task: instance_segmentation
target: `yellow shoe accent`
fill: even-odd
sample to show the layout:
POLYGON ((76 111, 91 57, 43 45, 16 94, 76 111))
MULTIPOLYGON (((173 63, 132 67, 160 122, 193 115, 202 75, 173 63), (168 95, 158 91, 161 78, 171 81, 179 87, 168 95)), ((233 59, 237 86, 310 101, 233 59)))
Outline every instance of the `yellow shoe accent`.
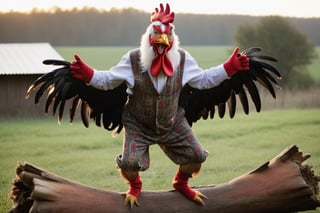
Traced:
POLYGON ((201 199, 203 198, 207 199, 207 196, 206 196, 200 192, 199 191, 195 191, 196 193, 194 198, 193 199, 194 201, 204 206, 205 206, 205 204, 203 200, 201 199))
POLYGON ((140 206, 138 205, 140 205, 138 201, 137 197, 134 197, 136 196, 130 194, 126 194, 125 201, 124 200, 125 205, 128 205, 129 203, 131 209, 134 205, 140 206))

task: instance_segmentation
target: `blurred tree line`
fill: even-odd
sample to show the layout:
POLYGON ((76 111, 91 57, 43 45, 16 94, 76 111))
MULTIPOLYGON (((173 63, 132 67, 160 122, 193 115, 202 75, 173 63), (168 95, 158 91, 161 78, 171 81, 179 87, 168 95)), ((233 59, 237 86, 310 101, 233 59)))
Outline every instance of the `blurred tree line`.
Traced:
POLYGON ((255 46, 262 47, 264 53, 262 54, 271 55, 279 61, 275 65, 281 73, 283 79, 281 82, 282 85, 290 88, 296 88, 301 89, 310 87, 316 83, 307 70, 307 66, 313 62, 311 61, 317 57, 315 46, 309 42, 307 37, 290 23, 282 17, 278 16, 268 16, 260 19, 258 23, 252 25, 250 24, 243 24, 239 26, 237 31, 234 36, 236 45, 243 48, 251 46, 255 46))
MULTIPOLYGON (((140 37, 144 33, 146 28, 150 23, 150 14, 131 8, 122 10, 114 9, 107 11, 102 11, 92 8, 75 9, 67 11, 55 8, 50 11, 45 11, 33 10, 31 14, 13 12, 9 13, 0 13, 0 43, 19 42, 48 42, 55 46, 134 46, 138 46, 140 42, 140 37)), ((176 30, 182 45, 232 45, 234 41, 233 37, 236 32, 240 24, 253 24, 259 21, 260 17, 233 15, 213 15, 183 14, 176 14, 175 22, 176 30)), ((314 18, 306 19, 300 18, 284 18, 308 37, 309 41, 315 45, 320 45, 320 18, 314 18)))

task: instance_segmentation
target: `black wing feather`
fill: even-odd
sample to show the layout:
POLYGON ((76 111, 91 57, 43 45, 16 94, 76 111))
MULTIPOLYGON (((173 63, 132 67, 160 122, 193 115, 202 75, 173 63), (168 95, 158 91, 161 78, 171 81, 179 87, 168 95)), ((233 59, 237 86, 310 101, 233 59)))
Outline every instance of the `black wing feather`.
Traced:
POLYGON ((238 95, 239 95, 239 97, 243 110, 245 114, 249 114, 249 103, 248 98, 246 92, 242 87, 241 90, 238 95))
POLYGON ((43 64, 48 65, 58 65, 68 67, 72 64, 71 63, 67 61, 54 59, 47 59, 43 61, 43 64))
POLYGON ((48 113, 51 105, 53 104, 53 114, 55 114, 58 109, 58 120, 61 121, 64 113, 66 103, 70 100, 70 106, 69 110, 70 118, 70 122, 73 122, 78 106, 81 105, 80 114, 84 126, 89 127, 89 123, 90 119, 94 120, 97 126, 101 126, 101 121, 102 121, 104 128, 110 131, 115 129, 118 134, 123 127, 121 117, 124 106, 127 100, 126 87, 125 83, 124 83, 112 90, 106 91, 100 90, 92 87, 79 80, 72 77, 69 73, 70 62, 61 60, 49 59, 42 62, 47 65, 62 66, 50 72, 39 77, 29 88, 26 95, 27 99, 33 91, 36 91, 35 100, 35 104, 39 103, 40 98, 47 92, 48 94, 45 106, 45 112, 48 113))
POLYGON ((218 113, 220 118, 223 118, 225 114, 226 108, 226 107, 225 103, 220 103, 218 106, 218 113))
POLYGON ((260 112, 261 108, 261 101, 260 97, 259 92, 254 82, 252 81, 248 81, 244 82, 244 83, 247 88, 253 102, 255 106, 257 112, 260 112))
POLYGON ((262 49, 259 47, 251 47, 249 48, 248 48, 241 52, 243 53, 240 54, 244 54, 248 56, 256 53, 261 51, 262 49))
POLYGON ((94 119, 97 126, 101 127, 101 114, 97 114, 94 116, 92 116, 94 119))
POLYGON ((227 103, 228 103, 229 114, 230 118, 233 118, 235 114, 236 110, 236 95, 234 91, 232 91, 230 98, 229 98, 227 103))
MULTIPOLYGON (((35 104, 38 104, 40 99, 44 93, 52 88, 52 82, 44 82, 46 83, 42 84, 36 93, 34 101, 35 104)), ((29 97, 29 94, 27 94, 26 97, 29 97)), ((38 87, 33 87, 36 88, 38 87)))
POLYGON ((260 61, 254 61, 254 57, 249 57, 250 60, 254 62, 251 63, 253 63, 258 66, 254 68, 259 69, 263 69, 271 72, 276 75, 279 79, 281 79, 281 75, 277 69, 271 65, 267 63, 260 61))
POLYGON ((249 71, 240 71, 229 79, 222 82, 219 86, 209 89, 201 90, 193 88, 188 85, 185 85, 180 95, 179 105, 185 109, 185 116, 190 125, 191 125, 201 118, 207 119, 209 113, 211 119, 214 118, 215 108, 217 108, 219 117, 224 118, 227 103, 229 111, 229 115, 232 119, 236 112, 236 95, 239 99, 245 114, 249 114, 249 104, 247 92, 250 94, 251 99, 255 106, 257 112, 260 112, 261 108, 261 98, 256 83, 260 84, 267 89, 273 98, 276 98, 276 94, 273 86, 278 86, 277 82, 273 76, 274 75, 279 79, 281 79, 281 73, 269 62, 277 62, 277 59, 271 56, 258 54, 262 49, 258 47, 253 47, 245 50, 241 53, 246 55, 249 59, 249 71))
POLYGON ((259 55, 255 56, 249 56, 254 60, 261 60, 259 61, 264 60, 270 61, 277 62, 278 60, 271 56, 263 55, 259 55))
POLYGON ((76 112, 76 108, 77 109, 80 102, 80 100, 79 96, 74 96, 72 99, 69 112, 70 117, 69 115, 70 120, 71 124, 74 120, 74 117, 76 112))
POLYGON ((274 89, 273 86, 269 80, 266 76, 259 73, 256 74, 256 79, 261 85, 267 89, 274 99, 275 97, 276 99, 276 94, 274 89))
POLYGON ((84 101, 82 101, 81 104, 81 118, 82 122, 84 125, 84 126, 88 128, 89 127, 90 115, 89 116, 90 112, 90 108, 88 104, 84 101))

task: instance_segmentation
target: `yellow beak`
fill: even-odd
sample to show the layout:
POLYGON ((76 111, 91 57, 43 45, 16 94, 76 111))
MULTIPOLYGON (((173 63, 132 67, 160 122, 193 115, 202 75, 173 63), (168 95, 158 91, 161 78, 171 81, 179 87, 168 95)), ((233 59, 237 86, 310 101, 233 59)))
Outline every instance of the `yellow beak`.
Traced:
POLYGON ((156 43, 161 44, 167 45, 168 47, 169 43, 169 40, 167 34, 161 34, 160 36, 156 41, 156 43))

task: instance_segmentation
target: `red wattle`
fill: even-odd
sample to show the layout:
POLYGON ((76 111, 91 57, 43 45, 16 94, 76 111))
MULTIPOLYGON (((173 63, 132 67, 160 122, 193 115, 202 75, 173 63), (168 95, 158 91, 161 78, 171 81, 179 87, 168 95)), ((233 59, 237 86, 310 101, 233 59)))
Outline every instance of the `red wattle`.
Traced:
POLYGON ((166 54, 161 55, 157 54, 153 59, 152 61, 151 68, 151 72, 152 76, 156 76, 159 74, 162 69, 164 73, 164 74, 168 76, 168 77, 172 76, 173 72, 173 67, 171 62, 169 59, 166 54))
POLYGON ((152 61, 151 68, 151 72, 152 76, 156 76, 160 73, 161 69, 161 59, 159 55, 157 56, 155 56, 152 61))
POLYGON ((173 69, 171 61, 170 61, 166 55, 165 55, 162 62, 163 72, 169 77, 173 75, 173 69))

